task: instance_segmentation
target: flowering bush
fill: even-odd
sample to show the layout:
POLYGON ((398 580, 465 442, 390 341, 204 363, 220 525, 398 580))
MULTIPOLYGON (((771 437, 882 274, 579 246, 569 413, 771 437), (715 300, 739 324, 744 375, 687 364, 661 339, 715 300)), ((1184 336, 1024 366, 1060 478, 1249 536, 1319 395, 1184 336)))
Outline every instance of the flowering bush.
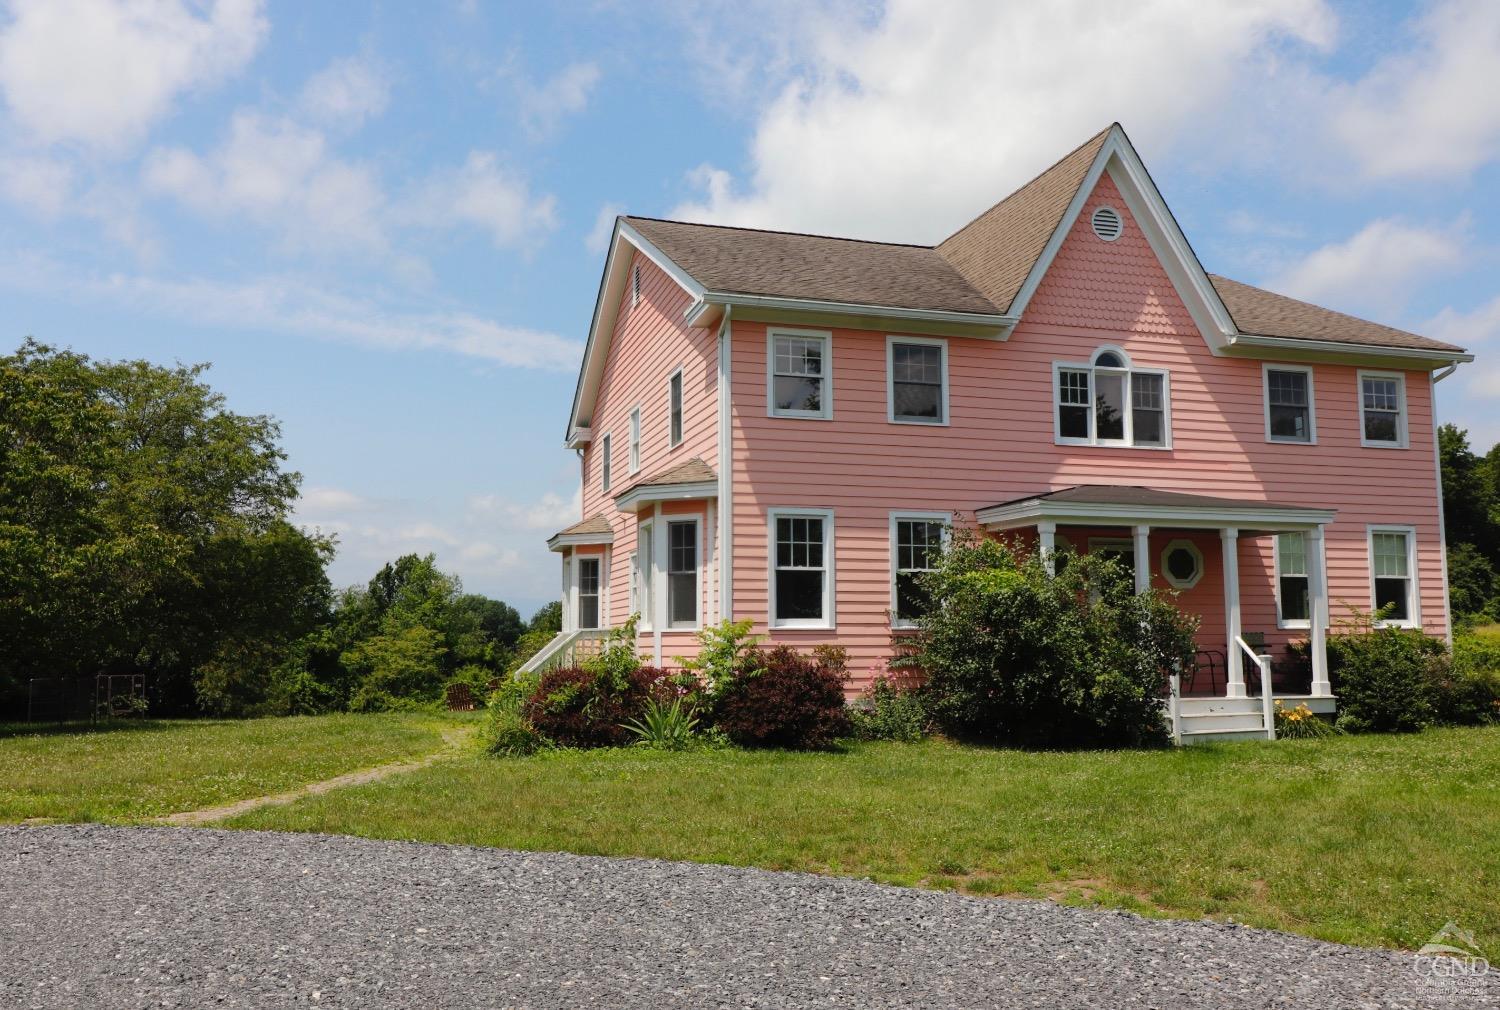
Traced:
POLYGON ((1306 703, 1302 703, 1291 709, 1285 709, 1281 700, 1277 699, 1275 703, 1275 725, 1278 738, 1301 739, 1322 738, 1334 735, 1338 732, 1333 725, 1319 717, 1306 703))

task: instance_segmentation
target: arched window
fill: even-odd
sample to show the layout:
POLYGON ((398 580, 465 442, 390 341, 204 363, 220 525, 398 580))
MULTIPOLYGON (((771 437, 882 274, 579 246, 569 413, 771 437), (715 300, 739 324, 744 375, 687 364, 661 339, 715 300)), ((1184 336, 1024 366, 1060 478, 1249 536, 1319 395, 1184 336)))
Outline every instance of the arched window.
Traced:
POLYGON ((1107 345, 1096 350, 1088 364, 1054 363, 1056 418, 1056 432, 1058 444, 1116 445, 1162 447, 1170 444, 1168 392, 1168 374, 1165 370, 1135 368, 1124 349, 1107 345))

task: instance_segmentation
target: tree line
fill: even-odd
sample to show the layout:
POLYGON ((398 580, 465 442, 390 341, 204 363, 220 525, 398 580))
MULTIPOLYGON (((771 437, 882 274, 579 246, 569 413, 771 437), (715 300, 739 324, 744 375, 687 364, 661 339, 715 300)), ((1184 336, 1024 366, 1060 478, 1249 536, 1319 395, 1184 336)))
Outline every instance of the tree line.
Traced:
POLYGON ((154 714, 252 715, 383 709, 437 701, 448 683, 462 681, 481 687, 535 651, 561 624, 556 603, 526 621, 504 602, 465 592, 457 577, 438 571, 432 556, 406 555, 384 566, 366 586, 334 591, 326 573, 336 547, 333 538, 292 525, 300 475, 285 468, 279 425, 268 416, 236 414, 204 380, 205 365, 162 367, 145 361, 101 362, 29 340, 0 364, 0 720, 20 715, 34 689, 99 674, 144 674, 154 714))
POLYGON ((1447 546, 1448 574, 1451 608, 1461 623, 1486 623, 1500 621, 1500 444, 1496 444, 1484 455, 1478 455, 1469 444, 1468 431, 1447 423, 1438 429, 1443 491, 1443 512, 1447 546))

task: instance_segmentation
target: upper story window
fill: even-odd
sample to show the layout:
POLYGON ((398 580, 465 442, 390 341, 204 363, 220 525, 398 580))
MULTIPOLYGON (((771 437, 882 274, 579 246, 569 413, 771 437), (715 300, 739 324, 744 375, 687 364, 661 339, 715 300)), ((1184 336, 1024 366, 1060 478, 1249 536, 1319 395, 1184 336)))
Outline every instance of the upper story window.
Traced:
POLYGON ((1361 371, 1359 375, 1360 387, 1361 441, 1364 446, 1403 448, 1407 447, 1407 424, 1405 400, 1404 376, 1398 373, 1374 373, 1361 371))
POLYGON ((1372 610, 1387 608, 1382 623, 1407 627, 1417 627, 1417 600, 1415 570, 1414 533, 1410 527, 1371 527, 1369 532, 1372 584, 1372 610))
POLYGON ((772 329, 768 335, 768 412, 770 416, 827 419, 832 418, 832 373, 831 336, 828 332, 772 329))
POLYGON ((948 420, 948 394, 947 341, 939 339, 910 337, 889 337, 887 343, 888 418, 893 423, 946 424, 948 420))
POLYGON ((1123 350, 1106 346, 1095 353, 1089 364, 1054 363, 1056 418, 1056 441, 1061 444, 1110 445, 1145 447, 1166 447, 1170 440, 1168 373, 1164 370, 1134 368, 1123 350))
POLYGON ((641 467, 641 416, 640 407, 632 408, 629 419, 629 439, 628 450, 629 456, 628 463, 630 472, 635 474, 641 467))
POLYGON ((669 447, 675 447, 683 441, 683 374, 680 368, 669 378, 669 447))
POLYGON ((1264 372, 1266 407, 1266 436, 1268 441, 1309 444, 1316 442, 1312 369, 1300 366, 1278 365, 1265 365, 1264 372))
POLYGON ((612 477, 612 462, 611 458, 612 442, 612 437, 610 433, 604 433, 600 441, 600 458, 601 492, 607 493, 610 489, 612 477))

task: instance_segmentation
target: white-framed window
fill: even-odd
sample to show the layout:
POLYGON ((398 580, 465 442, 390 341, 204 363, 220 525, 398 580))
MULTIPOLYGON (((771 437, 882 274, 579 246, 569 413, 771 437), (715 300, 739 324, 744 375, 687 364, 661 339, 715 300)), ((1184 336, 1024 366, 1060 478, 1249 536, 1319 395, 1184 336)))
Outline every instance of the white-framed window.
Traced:
POLYGON ((697 518, 674 519, 666 520, 667 550, 666 576, 667 580, 667 616, 666 627, 674 629, 695 629, 699 622, 699 603, 701 596, 699 549, 700 527, 697 518))
POLYGON ((768 416, 819 419, 831 419, 833 415, 832 360, 832 335, 826 331, 780 329, 768 329, 768 416))
POLYGON ((1310 593, 1308 556, 1309 542, 1305 533, 1298 531, 1278 534, 1275 543, 1275 563, 1278 627, 1284 629, 1307 628, 1310 624, 1310 593))
POLYGON ((834 519, 831 509, 773 508, 768 510, 770 589, 770 626, 774 628, 812 628, 829 629, 834 627, 834 519))
POLYGON ((1263 370, 1266 434, 1266 441, 1299 444, 1316 444, 1316 430, 1313 369, 1305 366, 1274 364, 1264 364, 1263 370))
POLYGON ((1188 539, 1172 539, 1161 552, 1160 569, 1163 578, 1173 587, 1180 590, 1190 589, 1197 585, 1203 576, 1205 569, 1205 562, 1202 552, 1194 542, 1188 539))
POLYGON ((602 557, 595 555, 577 557, 575 561, 577 600, 577 613, 575 627, 582 629, 595 629, 600 628, 602 588, 602 557))
POLYGON ((604 433, 599 443, 600 459, 601 491, 607 493, 610 488, 612 480, 612 462, 611 458, 612 444, 612 437, 610 433, 604 433))
POLYGON ((633 556, 632 585, 634 601, 632 612, 640 614, 639 630, 652 631, 654 611, 653 582, 654 554, 654 524, 648 519, 637 526, 637 550, 633 556))
POLYGON ((641 467, 641 409, 637 406, 630 411, 629 420, 628 464, 630 473, 636 473, 641 467))
POLYGON ((641 612, 639 571, 639 551, 629 553, 628 560, 628 570, 630 575, 629 594, 629 613, 638 616, 641 612))
POLYGON ((902 336, 889 336, 887 340, 887 372, 888 420, 893 423, 947 425, 949 417, 948 345, 945 339, 902 336))
POLYGON ((1371 372, 1361 370, 1358 374, 1360 391, 1361 444, 1367 447, 1406 448, 1408 443, 1407 418, 1404 374, 1371 372))
POLYGON ((891 562, 892 579, 891 592, 891 625, 897 628, 914 628, 916 619, 924 615, 930 603, 920 583, 920 574, 933 569, 946 542, 952 521, 951 512, 892 512, 890 516, 891 562))
POLYGON ((1416 575, 1415 530, 1409 526, 1370 526, 1369 531, 1369 549, 1371 569, 1372 611, 1387 606, 1391 608, 1382 623, 1402 627, 1420 627, 1420 622, 1416 575))
POLYGON ((1169 372, 1161 369, 1134 368, 1124 350, 1108 345, 1097 350, 1088 364, 1054 362, 1055 440, 1058 444, 1168 448, 1171 444, 1169 372))
POLYGON ((674 448, 681 444, 684 438, 683 427, 683 371, 680 367, 670 375, 668 382, 668 392, 669 448, 674 448))

